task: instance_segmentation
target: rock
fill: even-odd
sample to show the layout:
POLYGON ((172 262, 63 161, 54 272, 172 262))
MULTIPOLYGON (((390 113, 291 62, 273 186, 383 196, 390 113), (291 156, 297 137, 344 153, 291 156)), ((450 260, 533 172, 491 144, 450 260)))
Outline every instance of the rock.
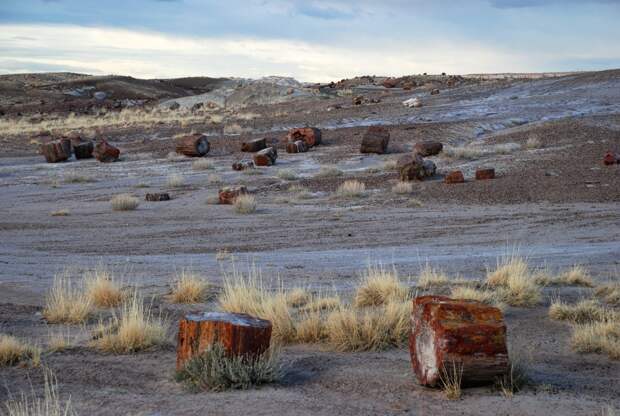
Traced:
POLYGON ((308 149, 304 141, 300 140, 297 141, 289 143, 287 143, 286 148, 287 153, 297 153, 306 152, 308 149))
POLYGON ((398 80, 393 78, 389 78, 385 80, 382 85, 386 88, 395 88, 398 84, 398 80))
POLYGON ((98 91, 94 93, 93 96, 96 100, 101 101, 105 100, 107 98, 107 94, 105 92, 101 91, 98 91))
POLYGON ((433 161, 429 160, 424 160, 423 163, 423 169, 425 177, 433 177, 436 173, 436 165, 433 161))
POLYGON ((218 312, 203 312, 205 313, 189 314, 180 320, 177 343, 177 357, 176 366, 177 370, 182 370, 188 360, 193 357, 200 354, 216 343, 220 343, 229 356, 257 356, 265 352, 269 348, 272 330, 272 325, 270 321, 261 319, 245 314, 218 312))
POLYGON ((443 144, 439 142, 435 141, 422 141, 424 142, 419 142, 415 144, 413 149, 414 153, 418 153, 423 157, 433 156, 439 154, 443 148, 443 144))
POLYGON ((175 111, 180 109, 180 104, 178 102, 174 101, 168 107, 169 110, 171 110, 175 111))
POLYGON ((422 102, 416 97, 417 98, 413 98, 403 101, 403 103, 402 104, 410 108, 418 108, 423 106, 422 102))
POLYGON ((255 166, 253 161, 249 159, 243 159, 232 164, 232 169, 236 171, 242 171, 248 169, 253 169, 255 166))
POLYGON ((363 96, 355 96, 352 101, 353 105, 360 105, 364 103, 364 101, 365 101, 363 96))
POLYGON ((422 180, 425 178, 424 166, 424 160, 420 155, 416 154, 408 154, 400 157, 397 161, 397 170, 401 181, 422 180))
POLYGON ((380 126, 370 126, 365 133, 362 139, 360 151, 362 153, 370 153, 383 154, 387 152, 388 145, 390 136, 389 130, 387 128, 380 126))
POLYGON ((457 170, 458 171, 453 171, 446 175, 445 178, 445 183, 450 184, 463 183, 465 182, 463 174, 461 171, 457 170))
POLYGON ((191 135, 180 137, 175 140, 175 149, 176 153, 182 154, 186 156, 193 157, 202 157, 206 155, 210 150, 210 146, 206 135, 198 134, 191 135))
POLYGON ((45 158, 48 163, 56 163, 60 162, 65 161, 70 158, 71 154, 71 150, 67 151, 66 141, 65 143, 60 140, 57 140, 41 144, 39 147, 40 152, 45 158))
POLYGON ((408 81, 404 83, 403 84, 403 89, 406 90, 410 90, 416 87, 418 85, 413 81, 408 81))
POLYGON ((73 148, 76 159, 87 159, 93 157, 94 145, 92 141, 83 142, 78 144, 74 144, 73 148))
POLYGON ((476 170, 475 176, 476 180, 483 180, 494 179, 495 177, 495 170, 492 168, 489 168, 485 169, 480 169, 476 170))
POLYGON ((435 387, 441 384, 442 369, 449 371, 455 366, 462 371, 462 385, 476 385, 492 383, 500 376, 505 375, 509 368, 509 362, 506 341, 506 328, 501 310, 475 301, 456 300, 441 296, 422 296, 414 299, 411 320, 411 330, 409 343, 412 366, 419 383, 426 386, 435 387))
POLYGON ((204 105, 204 103, 200 102, 198 103, 194 103, 196 104, 192 105, 191 110, 192 112, 196 112, 202 109, 204 105))
POLYGON ((240 195, 247 193, 247 188, 244 186, 240 186, 238 187, 225 187, 219 190, 218 197, 220 204, 226 204, 230 205, 233 204, 235 199, 240 195))
POLYGON ((306 127, 304 128, 299 128, 291 129, 288 133, 286 139, 286 143, 294 142, 299 140, 303 140, 306 144, 308 148, 321 144, 322 138, 321 130, 317 128, 306 127))
POLYGON ((152 202, 167 201, 171 200, 170 195, 167 193, 147 193, 144 200, 152 202))
POLYGON ((241 145, 241 151, 244 152, 257 152, 266 148, 267 147, 266 138, 258 138, 260 139, 256 139, 244 142, 241 145))
POLYGON ((268 147, 254 154, 253 159, 255 166, 270 166, 276 163, 277 155, 277 151, 275 147, 268 147))
POLYGON ((117 161, 120 155, 120 150, 117 148, 109 144, 105 139, 101 139, 96 145, 93 153, 96 159, 101 162, 106 163, 117 161))
POLYGON ((603 159, 603 160, 604 165, 607 165, 620 164, 620 154, 615 154, 611 151, 606 153, 603 159))
POLYGON ((440 90, 435 88, 434 90, 433 88, 430 92, 430 95, 436 95, 440 94, 440 90))

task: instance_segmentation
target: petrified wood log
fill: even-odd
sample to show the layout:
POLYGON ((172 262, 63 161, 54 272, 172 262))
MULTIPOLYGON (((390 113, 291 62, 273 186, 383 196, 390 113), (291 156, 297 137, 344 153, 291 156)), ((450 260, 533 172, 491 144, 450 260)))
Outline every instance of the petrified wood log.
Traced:
POLYGON ((146 202, 147 201, 154 202, 164 201, 168 201, 171 199, 169 194, 167 193, 147 193, 145 197, 146 202))
POLYGON ((420 155, 416 154, 407 154, 400 157, 397 161, 397 169, 401 181, 420 180, 424 179, 425 175, 424 166, 424 160, 420 155))
POLYGON ((460 170, 456 170, 458 171, 453 171, 447 174, 444 179, 445 183, 450 184, 463 183, 465 182, 463 174, 460 170))
POLYGON ((288 133, 286 139, 286 143, 294 142, 299 140, 303 140, 306 144, 308 148, 321 144, 322 138, 321 130, 317 128, 305 127, 307 128, 299 128, 291 129, 288 133))
POLYGON ((422 141, 424 142, 419 142, 415 144, 413 149, 414 153, 418 153, 423 157, 433 156, 439 154, 443 148, 443 144, 439 142, 433 141, 422 141))
POLYGON ((70 142, 68 148, 65 141, 57 140, 48 143, 44 143, 40 145, 40 153, 44 155, 45 158, 48 163, 56 163, 61 162, 67 160, 71 155, 71 151, 70 142))
POLYGON ((73 148, 76 159, 87 159, 93 157, 94 146, 93 142, 90 141, 86 142, 82 142, 78 144, 73 144, 73 148))
POLYGON ((362 153, 373 153, 382 154, 386 153, 389 141, 390 135, 389 131, 387 128, 379 126, 372 126, 367 129, 362 139, 360 151, 362 153))
POLYGON ((276 163, 277 155, 277 151, 275 147, 268 147, 254 154, 253 157, 254 164, 257 166, 270 166, 276 163))
POLYGON ((226 187, 219 190, 218 197, 220 204, 227 204, 229 205, 233 204, 235 199, 240 195, 247 193, 247 188, 244 186, 240 186, 238 187, 226 187))
POLYGON ((435 95, 440 94, 440 90, 438 89, 433 89, 430 91, 430 95, 435 95))
POLYGON ((93 153, 97 160, 101 162, 107 163, 117 161, 120 155, 120 150, 117 148, 109 144, 105 139, 101 139, 96 145, 93 153))
POLYGON ((604 165, 607 165, 620 164, 620 154, 614 153, 610 151, 604 155, 603 161, 604 165))
POLYGON ((254 164, 253 160, 247 159, 243 159, 232 164, 232 169, 236 171, 240 171, 248 169, 252 169, 255 167, 254 164))
POLYGON ((429 160, 424 160, 423 162, 423 166, 424 176, 427 177, 431 177, 435 175, 436 171, 436 165, 433 161, 429 160))
POLYGON ((271 321, 256 318, 246 314, 240 314, 216 312, 208 312, 197 314, 190 314, 180 321, 177 346, 177 359, 176 366, 177 370, 181 370, 189 359, 200 354, 216 343, 221 344, 226 352, 232 356, 254 356, 262 354, 269 348, 272 329, 271 321))
POLYGON ((475 176, 476 180, 483 180, 494 179, 495 177, 495 171, 492 167, 487 169, 480 169, 476 170, 475 176))
POLYGON ((455 300, 441 296, 423 296, 414 299, 411 320, 412 327, 409 343, 413 370, 420 384, 430 386, 437 386, 440 382, 443 371, 450 371, 453 365, 462 370, 462 380, 464 385, 475 385, 493 382, 497 377, 505 374, 509 366, 508 354, 506 344, 506 329, 501 310, 475 301, 455 300))
POLYGON ((244 152, 257 152, 267 147, 266 138, 262 138, 258 139, 252 140, 245 142, 243 142, 241 146, 241 151, 244 152))
POLYGON ((308 149, 304 141, 300 140, 296 141, 287 143, 286 148, 287 153, 297 153, 306 152, 308 149))
POLYGON ((186 156, 193 157, 203 157, 209 152, 210 146, 208 141, 207 136, 200 134, 191 135, 177 138, 175 142, 175 149, 176 153, 182 154, 186 156))

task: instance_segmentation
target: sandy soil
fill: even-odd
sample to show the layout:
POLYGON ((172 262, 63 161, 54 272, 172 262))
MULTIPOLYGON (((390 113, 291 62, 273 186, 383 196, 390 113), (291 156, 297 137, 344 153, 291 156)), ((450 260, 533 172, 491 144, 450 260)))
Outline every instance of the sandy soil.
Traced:
MULTIPOLYGON (((500 256, 516 249, 534 265, 560 270, 576 263, 586 266, 598 282, 620 277, 620 165, 606 167, 600 162, 606 150, 620 151, 620 72, 613 71, 551 79, 468 83, 431 97, 424 91, 365 91, 365 96, 382 98, 379 104, 353 106, 348 98, 316 99, 246 109, 261 116, 243 123, 252 133, 223 136, 210 126, 185 126, 211 135, 213 170, 193 171, 190 159, 167 159, 178 125, 107 131, 110 140, 123 150, 123 160, 106 166, 93 160, 46 165, 27 138, 12 138, 0 158, 0 330, 44 343, 51 329, 39 313, 54 275, 68 266, 80 271, 102 262, 124 275, 126 281, 157 297, 165 293, 174 271, 187 266, 206 273, 217 290, 230 262, 215 259, 218 249, 235 253, 237 265, 257 264, 271 283, 348 293, 369 260, 395 266, 403 276, 414 276, 426 262, 466 278, 481 278, 500 256), (415 184, 413 196, 397 196, 389 191, 398 176, 382 167, 423 139, 437 139, 452 145, 475 143, 489 149, 498 144, 517 143, 521 147, 506 154, 491 153, 469 161, 434 158, 440 173, 433 179, 415 184), (290 155, 281 151, 277 165, 250 175, 231 171, 230 164, 243 155, 237 150, 242 139, 266 136, 278 139, 288 127, 308 124, 324 128, 325 144, 305 154, 290 155), (258 212, 244 217, 228 207, 205 203, 222 185, 247 184, 259 200, 258 212), (379 156, 359 155, 359 143, 366 125, 383 124, 391 127, 390 154, 379 156), (127 191, 143 199, 145 192, 170 191, 173 201, 141 204, 135 212, 112 212, 109 201, 113 195, 127 191), (348 200, 335 197, 332 192, 347 178, 365 182, 367 196, 348 200), (495 167, 499 178, 481 183, 472 179, 476 167, 495 167), (462 168, 468 181, 461 185, 444 185, 441 175, 462 168), (342 176, 318 179, 314 176, 324 164, 334 164, 344 172, 342 176), (174 172, 185 176, 187 187, 169 190, 165 179, 174 172), (406 109, 400 102, 417 94, 426 104, 420 109, 406 109), (306 187, 312 196, 302 200, 287 189, 294 183, 306 187), (276 177, 279 169, 292 169, 300 178, 289 182, 276 177), (543 147, 529 150, 524 142, 535 133, 543 147), (85 183, 67 183, 71 174, 91 179, 85 183), (51 217, 51 211, 68 209, 70 216, 51 217), (211 183, 216 175, 223 183, 211 183), (326 111, 337 104, 343 108, 326 111)), ((510 342, 518 350, 531 353, 531 387, 507 400, 491 388, 468 389, 460 402, 446 401, 441 393, 419 387, 414 381, 406 349, 374 353, 335 353, 316 346, 292 346, 284 349, 285 377, 278 385, 248 392, 189 394, 173 381, 174 330, 178 317, 191 308, 174 307, 156 298, 155 305, 171 318, 170 348, 125 356, 104 355, 86 347, 87 332, 73 327, 82 339, 80 348, 44 356, 46 363, 56 371, 62 392, 69 394, 82 415, 159 415, 238 414, 250 408, 257 414, 416 414, 597 415, 605 405, 619 408, 620 364, 603 356, 574 354, 569 348, 570 327, 547 319, 546 308, 552 295, 574 300, 588 295, 588 289, 547 289, 545 303, 533 309, 508 308, 506 316, 510 342)), ((43 383, 39 369, 0 368, 0 382, 14 393, 43 383)), ((8 396, 7 389, 0 388, 0 403, 8 396)), ((194 308, 214 309, 213 303, 194 308)))

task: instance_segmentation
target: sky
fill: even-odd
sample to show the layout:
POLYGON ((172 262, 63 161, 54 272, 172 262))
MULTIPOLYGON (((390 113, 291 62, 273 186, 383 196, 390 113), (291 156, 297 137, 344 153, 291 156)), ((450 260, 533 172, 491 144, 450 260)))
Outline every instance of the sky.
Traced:
POLYGON ((251 78, 273 75, 290 76, 302 81, 329 81, 361 75, 394 76, 427 72, 457 74, 476 73, 569 71, 620 68, 620 0, 360 0, 354 1, 332 0, 0 0, 0 73, 65 71, 94 74, 119 74, 145 78, 170 78, 188 76, 229 76, 251 78))

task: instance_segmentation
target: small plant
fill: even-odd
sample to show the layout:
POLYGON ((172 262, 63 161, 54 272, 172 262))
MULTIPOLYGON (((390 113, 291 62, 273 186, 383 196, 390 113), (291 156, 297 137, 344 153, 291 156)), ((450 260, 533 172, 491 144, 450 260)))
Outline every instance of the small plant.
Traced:
POLYGON ((411 208, 419 208, 424 206, 423 202, 415 198, 410 198, 407 202, 407 206, 411 208))
POLYGON ((189 304, 202 302, 209 286, 208 282, 199 274, 190 272, 190 271, 184 269, 179 273, 177 274, 172 287, 171 301, 175 303, 189 304))
POLYGON ((504 310, 506 306, 498 298, 497 294, 491 290, 483 289, 478 289, 469 287, 459 286, 451 289, 450 298, 456 299, 473 300, 499 308, 500 310, 504 310))
POLYGON ((396 169, 397 165, 397 161, 395 160, 387 160, 382 166, 382 170, 387 171, 393 171, 396 169))
POLYGON ((404 195, 411 194, 413 191, 413 185, 411 182, 399 181, 397 184, 392 187, 392 192, 395 194, 400 195, 404 195))
POLYGON ((84 292, 83 288, 72 282, 66 274, 63 274, 55 276, 53 285, 46 298, 46 305, 43 311, 43 315, 49 323, 69 323, 74 324, 83 322, 88 318, 91 313, 93 304, 90 296, 84 292))
POLYGON ((81 175, 78 173, 74 171, 75 172, 70 172, 64 175, 63 180, 64 183, 76 184, 77 183, 89 183, 97 181, 93 178, 88 176, 81 175))
POLYGON ((0 334, 0 367, 11 366, 27 360, 39 359, 40 353, 37 347, 32 346, 25 343, 12 336, 0 334))
POLYGON ((71 334, 67 331, 68 332, 60 331, 49 334, 48 350, 52 352, 60 352, 66 350, 72 346, 72 339, 71 334))
POLYGON ((360 182, 356 180, 347 180, 337 188, 336 192, 337 196, 349 198, 354 197, 358 197, 362 196, 365 192, 365 184, 360 182))
POLYGON ((341 170, 334 166, 321 166, 318 173, 315 176, 315 178, 329 178, 338 177, 343 175, 343 172, 341 170))
POLYGON ((111 271, 102 265, 99 265, 93 270, 86 272, 84 276, 84 286, 87 295, 95 306, 105 308, 110 308, 115 307, 121 304, 124 296, 119 283, 111 271))
POLYGON ((317 296, 313 296, 301 309, 302 312, 316 312, 328 310, 333 310, 338 308, 343 304, 339 296, 327 296, 319 295, 317 296))
POLYGON ((582 300, 572 305, 565 303, 559 299, 554 299, 549 309, 549 317, 555 320, 568 321, 574 323, 580 324, 592 322, 598 322, 606 320, 612 313, 599 305, 595 300, 582 300))
POLYGON ((215 259, 218 261, 223 261, 232 258, 232 255, 228 249, 218 249, 216 252, 215 259))
POLYGON ((207 179, 207 182, 212 185, 218 185, 223 183, 221 176, 214 174, 210 174, 207 179))
POLYGON ((121 194, 112 198, 111 203, 113 211, 124 211, 135 210, 139 205, 139 199, 129 194, 121 194))
POLYGON ((579 265, 576 265, 564 273, 560 275, 559 280, 567 285, 575 286, 590 287, 594 287, 595 285, 591 277, 587 271, 584 267, 579 265))
POLYGON ((60 209, 62 210, 53 211, 49 214, 52 216, 58 217, 59 216, 68 216, 70 215, 70 211, 67 209, 60 209))
POLYGON ((399 279, 395 269, 389 270, 382 267, 369 265, 361 282, 357 289, 354 302, 357 307, 376 306, 384 304, 390 301, 404 301, 408 295, 408 289, 399 279))
POLYGON ((298 177, 296 173, 291 169, 280 169, 276 174, 278 178, 291 181, 292 180, 296 180, 298 177))
POLYGON ((442 366, 440 374, 440 379, 444 393, 449 400, 456 400, 460 399, 462 395, 462 391, 461 387, 462 383, 463 365, 453 361, 447 366, 442 366))
POLYGON ((525 147, 530 150, 542 148, 542 143, 539 136, 534 134, 532 134, 527 139, 525 147))
POLYGON ((324 341, 326 337, 325 326, 322 315, 321 315, 320 311, 312 311, 308 312, 302 312, 296 324, 296 341, 303 343, 318 343, 324 341))
POLYGON ((505 397, 510 398, 516 393, 522 390, 530 380, 527 374, 527 365, 523 358, 517 354, 511 354, 511 360, 507 372, 496 381, 496 386, 505 397))
POLYGON ((443 271, 433 268, 428 262, 420 272, 417 283, 419 287, 426 289, 431 287, 449 285, 450 280, 446 274, 443 271))
POLYGON ((197 171, 210 170, 215 169, 214 165, 209 159, 205 158, 202 158, 198 159, 192 163, 192 169, 197 171))
POLYGON ((237 213, 244 214, 249 214, 255 212, 257 208, 257 204, 256 200, 254 196, 249 194, 242 194, 235 198, 234 203, 234 208, 237 213))
POLYGON ((261 385, 276 382, 281 376, 281 368, 278 363, 278 353, 272 349, 258 356, 229 356, 222 344, 214 344, 199 355, 190 359, 182 370, 177 373, 177 380, 183 382, 190 389, 194 391, 208 390, 213 391, 221 391, 235 389, 247 389, 261 385))
POLYGON ((286 295, 287 299, 288 306, 295 307, 300 307, 305 305, 309 302, 312 297, 310 293, 306 290, 302 288, 296 288, 286 293, 288 294, 286 295))
POLYGON ((167 186, 173 188, 177 188, 184 187, 186 183, 185 182, 185 178, 180 174, 172 174, 167 177, 167 186))
POLYGON ((539 303, 542 297, 540 287, 537 285, 535 277, 530 273, 528 263, 517 255, 512 255, 499 260, 495 270, 487 273, 487 277, 486 281, 489 286, 497 287, 497 294, 502 301, 512 306, 530 307, 539 303))
POLYGON ((611 305, 620 305, 620 284, 616 283, 614 284, 610 284, 602 286, 596 289, 595 294, 596 296, 601 298, 607 303, 611 305))
POLYGON ((620 322, 616 315, 615 319, 610 319, 605 321, 589 323, 581 325, 577 325, 573 328, 573 332, 571 342, 574 350, 583 353, 602 353, 606 354, 611 358, 616 360, 620 359, 620 322))

